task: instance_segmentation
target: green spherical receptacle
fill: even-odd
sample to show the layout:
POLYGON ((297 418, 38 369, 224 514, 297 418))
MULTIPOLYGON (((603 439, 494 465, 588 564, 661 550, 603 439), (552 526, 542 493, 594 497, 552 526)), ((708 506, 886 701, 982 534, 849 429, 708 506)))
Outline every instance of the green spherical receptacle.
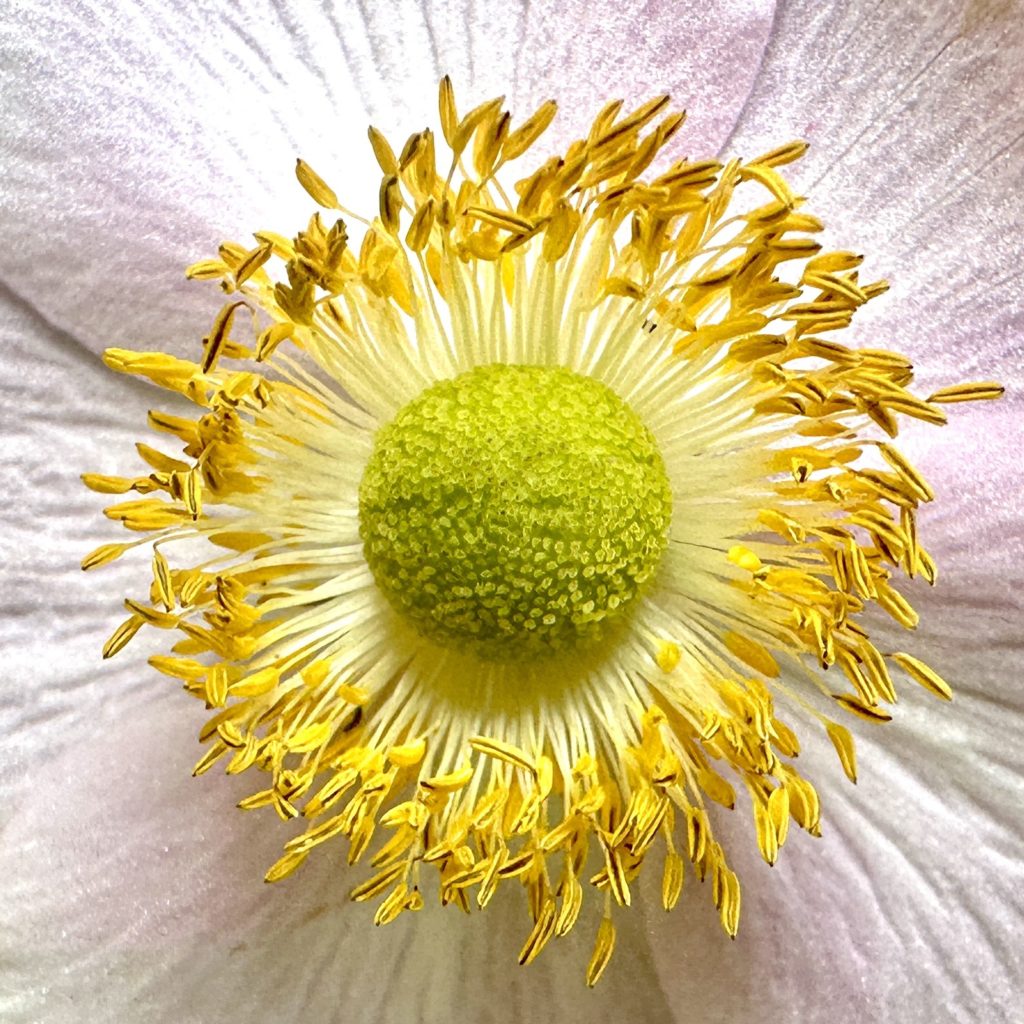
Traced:
POLYGON ((378 433, 359 491, 360 530, 368 563, 387 601, 422 635, 435 642, 491 660, 531 660, 581 648, 599 640, 605 626, 627 612, 653 574, 666 545, 672 501, 664 464, 653 436, 627 404, 602 383, 563 368, 496 364, 483 366, 427 388, 378 433))

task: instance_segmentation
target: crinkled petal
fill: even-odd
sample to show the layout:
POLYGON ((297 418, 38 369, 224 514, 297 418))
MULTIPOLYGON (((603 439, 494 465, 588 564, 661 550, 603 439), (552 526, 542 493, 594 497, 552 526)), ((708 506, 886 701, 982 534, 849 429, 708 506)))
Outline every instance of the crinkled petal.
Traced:
POLYGON ((730 148, 750 155, 777 143, 780 133, 807 137, 813 147, 795 176, 813 211, 827 222, 830 243, 868 254, 868 274, 892 279, 893 290, 860 316, 855 335, 862 345, 910 352, 926 389, 965 379, 1001 379, 1011 392, 999 405, 951 409, 949 427, 910 429, 900 444, 934 485, 939 499, 921 513, 921 538, 940 564, 940 581, 934 593, 911 590, 923 622, 912 635, 892 636, 891 647, 923 656, 949 679, 959 695, 948 707, 917 691, 903 697, 893 724, 857 727, 860 780, 855 790, 845 781, 826 740, 805 741, 801 761, 822 795, 825 839, 792 838, 773 872, 757 861, 747 819, 731 821, 728 849, 742 851, 734 864, 744 882, 743 923, 735 945, 718 936, 711 920, 689 932, 665 923, 653 945, 672 1004, 701 1004, 708 1024, 762 1017, 805 1024, 888 1019, 904 1022, 1016 1020, 1024 969, 1018 949, 1024 925, 1021 864, 1024 692, 1014 668, 1022 654, 1020 572, 1024 543, 1019 476, 1022 313, 1018 299, 1024 215, 1021 187, 1024 128, 1023 29, 1011 5, 825 5, 797 2, 781 12, 763 70, 730 148))
MULTIPOLYGON (((381 929, 372 925, 373 906, 350 904, 346 892, 366 871, 347 868, 339 849, 324 849, 287 881, 266 887, 261 876, 278 855, 285 828, 269 810, 244 814, 232 805, 251 790, 243 779, 219 777, 189 778, 198 718, 181 695, 154 682, 112 702, 78 726, 75 745, 47 762, 16 805, 0 846, 5 898, 0 906, 0 940, 6 983, 0 994, 0 1016, 11 1024, 119 1021, 215 1021, 233 1024, 262 1021, 362 1022, 443 1024, 453 1018, 475 1022, 564 1021, 667 1020, 670 1014, 654 972, 640 915, 624 917, 619 951, 597 993, 585 989, 582 978, 596 921, 585 920, 526 969, 515 960, 531 924, 516 894, 507 893, 484 912, 467 916, 434 903, 381 929)), ((122 686, 143 666, 136 663, 106 676, 108 686, 122 686)))
POLYGON ((1001 402, 950 409, 951 423, 940 431, 925 429, 913 431, 900 448, 935 487, 936 501, 922 510, 920 525, 924 544, 940 558, 939 597, 946 593, 946 581, 968 580, 976 589, 971 597, 974 607, 996 610, 1010 608, 1020 595, 1021 567, 1024 563, 1024 489, 1020 485, 1021 453, 1024 448, 1024 394, 1011 391, 1001 402))
POLYGON ((242 4, 91 1, 70 4, 26 3, 1 31, 5 64, 20 71, 7 79, 0 104, 5 131, 5 173, 0 184, 0 223, 6 243, 0 256, 0 279, 95 351, 109 344, 190 352, 207 329, 214 297, 181 277, 184 266, 213 254, 225 237, 252 245, 251 231, 262 228, 292 233, 307 220, 313 206, 292 177, 295 157, 307 159, 356 209, 375 212, 379 174, 365 138, 367 121, 402 137, 436 120, 437 79, 450 72, 465 110, 490 95, 505 94, 520 119, 550 95, 566 102, 556 135, 578 132, 610 94, 637 100, 667 89, 694 111, 686 147, 713 152, 731 128, 759 66, 771 22, 773 3, 726 0, 699 5, 688 18, 673 4, 626 3, 602 7, 582 2, 519 5, 499 2, 291 5, 262 0, 242 4))
POLYGON ((890 724, 852 726, 858 745, 859 782, 848 784, 826 739, 805 729, 801 769, 818 784, 823 810, 823 838, 815 840, 803 834, 792 835, 773 870, 757 859, 746 808, 738 809, 723 836, 743 884, 743 918, 735 943, 722 936, 703 892, 690 891, 687 928, 669 917, 656 924, 652 946, 672 1006, 701 1005, 705 1024, 726 1024, 755 1017, 804 1024, 845 1024, 873 1020, 995 1022, 1016 1022, 1024 967, 1019 948, 1024 925, 1024 869, 1021 856, 1024 704, 1018 679, 1005 668, 1021 660, 1021 602, 992 609, 970 580, 919 606, 926 616, 909 649, 925 652, 957 690, 951 707, 920 691, 905 692, 890 724))
POLYGON ((101 513, 103 498, 86 490, 78 476, 84 470, 116 474, 125 468, 132 440, 157 395, 155 390, 113 374, 69 336, 54 328, 5 289, 0 290, 0 349, 3 353, 0 381, 0 470, 4 483, 4 499, 0 506, 0 591, 4 596, 4 613, 0 620, 0 646, 4 653, 5 684, 0 716, 5 755, 0 784, 5 790, 27 777, 32 759, 37 763, 70 741, 109 699, 136 685, 127 679, 114 689, 104 682, 99 652, 106 635, 126 616, 115 595, 138 576, 139 566, 116 563, 106 568, 102 581, 78 569, 85 553, 112 539, 112 525, 101 513))
POLYGON ((889 278, 893 289, 858 315, 856 332, 862 344, 907 351, 918 365, 918 379, 927 388, 965 379, 997 379, 1018 391, 1024 384, 1024 306, 1019 302, 1024 205, 1024 24, 1014 3, 917 2, 886 5, 863 2, 829 6, 808 1, 788 5, 781 11, 763 69, 728 149, 751 156, 791 136, 807 138, 812 149, 793 169, 793 181, 808 199, 807 209, 824 219, 830 244, 866 254, 865 276, 889 278))
POLYGON ((103 498, 89 494, 76 478, 79 466, 116 473, 150 404, 166 407, 166 394, 109 373, 94 357, 8 295, 0 314, 5 371, 2 379, 4 524, 0 539, 0 590, 9 596, 1 634, 7 684, 0 714, 5 753, 0 861, 5 897, 0 903, 0 960, 4 965, 0 1018, 10 1022, 165 1021, 339 1020, 446 1022, 454 1005, 471 1021, 573 1019, 578 1006, 594 1021, 620 1021, 638 1006, 654 1020, 667 1015, 639 915, 622 920, 621 949, 596 996, 582 985, 596 920, 586 920, 527 969, 515 962, 530 925, 520 900, 505 898, 470 919, 432 906, 382 929, 373 928, 371 907, 349 904, 347 890, 366 877, 366 868, 348 869, 338 848, 324 851, 289 881, 268 887, 261 880, 292 832, 269 812, 244 814, 233 806, 252 790, 251 780, 189 776, 202 750, 196 739, 202 712, 173 682, 155 674, 144 662, 161 638, 142 635, 113 663, 100 660, 101 642, 120 620, 116 596, 149 570, 146 550, 84 575, 77 566, 84 551, 111 538, 112 525, 98 514, 103 498))

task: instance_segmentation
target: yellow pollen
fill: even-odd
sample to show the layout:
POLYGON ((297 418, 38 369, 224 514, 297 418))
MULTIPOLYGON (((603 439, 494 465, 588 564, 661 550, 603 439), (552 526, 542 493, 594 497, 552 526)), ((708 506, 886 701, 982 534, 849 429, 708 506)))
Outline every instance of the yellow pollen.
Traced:
POLYGON ((265 880, 286 880, 322 845, 345 839, 355 902, 377 901, 373 922, 382 926, 434 896, 465 911, 487 907, 500 885, 521 887, 527 912, 517 960, 526 966, 579 923, 595 935, 585 982, 596 985, 616 948, 616 921, 639 898, 638 875, 661 864, 663 907, 675 908, 688 876, 707 887, 728 935, 739 928, 741 889, 713 827, 745 789, 760 855, 773 865, 794 827, 820 835, 819 793, 795 766, 801 743, 789 720, 825 730, 850 781, 858 772, 853 729, 878 727, 906 679, 948 701, 952 689, 918 654, 879 650, 864 614, 875 606, 908 631, 919 619, 898 580, 938 572, 918 533, 917 510, 936 495, 893 442, 905 417, 942 426, 959 402, 999 398, 1001 386, 985 380, 914 394, 912 363, 901 353, 840 342, 858 310, 887 287, 861 277, 861 256, 821 249, 821 227, 782 171, 807 148, 795 141, 749 160, 675 160, 669 153, 685 118, 660 95, 632 112, 612 101, 565 151, 515 171, 555 118, 554 101, 517 123, 496 99, 460 114, 449 79, 439 89, 440 136, 426 128, 395 148, 374 128, 369 140, 383 177, 369 217, 348 212, 326 180, 300 159, 295 175, 318 209, 294 236, 264 230, 188 268, 189 278, 217 283, 228 295, 193 360, 110 348, 105 363, 188 399, 194 417, 152 410, 148 424, 164 447, 136 446, 142 464, 123 476, 85 473, 87 487, 118 499, 104 513, 133 537, 95 549, 81 563, 88 571, 148 545, 142 586, 102 653, 117 655, 144 626, 172 635, 170 650, 149 660, 209 709, 195 772, 262 773, 265 785, 239 805, 298 825, 265 880), (458 404, 459 380, 528 378, 531 391, 458 404), (533 657, 533 635, 560 657, 533 657), (606 618, 615 628, 576 628, 606 618))

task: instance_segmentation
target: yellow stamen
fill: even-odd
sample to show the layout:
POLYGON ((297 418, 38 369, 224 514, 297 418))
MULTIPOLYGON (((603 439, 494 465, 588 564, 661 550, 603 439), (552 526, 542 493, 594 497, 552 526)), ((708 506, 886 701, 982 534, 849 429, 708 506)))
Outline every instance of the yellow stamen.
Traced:
POLYGON ((513 176, 512 163, 531 152, 557 111, 551 100, 517 124, 496 98, 460 117, 450 79, 439 92, 440 136, 420 130, 397 148, 373 127, 368 137, 382 175, 372 218, 349 214, 325 180, 299 159, 295 175, 319 209, 293 237, 260 230, 254 246, 230 242, 186 272, 228 293, 196 361, 110 348, 103 358, 114 371, 140 375, 194 403, 193 418, 154 410, 147 420, 171 452, 139 443, 140 475, 84 474, 85 485, 102 494, 139 495, 105 510, 141 540, 96 548, 82 569, 101 567, 146 540, 154 544, 144 592, 102 650, 110 658, 145 625, 174 632, 173 652, 149 660, 209 709, 196 771, 265 772, 270 782, 238 805, 305 823, 265 878, 289 878, 320 845, 346 838, 350 863, 367 860, 373 872, 350 890, 353 901, 380 900, 373 919, 380 926, 422 906, 421 875, 437 871, 441 903, 486 908, 501 885, 522 886, 529 915, 519 959, 525 965, 574 927, 595 898, 604 906, 585 980, 596 985, 616 946, 612 909, 630 907, 649 856, 663 858, 662 905, 676 907, 687 871, 709 888, 726 934, 737 934, 741 886, 713 832, 717 814, 746 789, 761 856, 774 865, 794 826, 820 836, 819 794, 794 766, 800 739, 782 717, 807 710, 823 724, 847 777, 857 780, 854 736, 830 712, 882 724, 897 695, 891 665, 942 699, 953 695, 943 678, 916 657, 877 649, 863 615, 874 604, 908 630, 919 618, 895 578, 938 571, 918 537, 917 507, 936 496, 922 475, 893 444, 904 416, 940 426, 951 403, 1000 397, 1000 385, 981 381, 914 395, 912 363, 897 351, 855 348, 836 338, 887 284, 861 278, 862 256, 821 247, 822 227, 779 170, 804 155, 806 143, 790 142, 751 161, 673 160, 664 154, 685 118, 661 95, 630 112, 613 100, 569 149, 513 176), (554 460, 581 431, 538 419, 570 404, 557 370, 573 377, 595 403, 585 425, 609 425, 614 401, 637 419, 571 465, 554 460), (664 463, 664 515, 653 533, 625 485, 627 472, 664 463), (521 376, 558 389, 516 434, 503 421, 522 407, 507 381, 521 376), (479 453, 437 459, 454 424, 485 440, 479 453), (564 619, 581 627, 562 647, 533 642, 564 619), (560 517, 558 497, 576 472, 579 518, 560 517), (434 386, 486 377, 495 382, 484 406, 475 392, 434 386), (363 485, 372 456, 379 499, 372 523, 363 485), (605 478, 601 469, 628 434, 629 455, 605 478), (604 536, 595 511, 616 512, 614 536, 604 536), (384 435, 395 440, 383 468, 375 447, 384 435), (212 543, 191 562, 196 539, 212 543), (424 493, 440 497, 422 516, 424 493))

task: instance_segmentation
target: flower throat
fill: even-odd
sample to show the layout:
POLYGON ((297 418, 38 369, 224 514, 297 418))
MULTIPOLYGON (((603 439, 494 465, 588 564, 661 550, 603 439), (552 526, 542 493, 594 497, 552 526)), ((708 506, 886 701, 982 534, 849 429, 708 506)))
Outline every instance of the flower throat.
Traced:
POLYGON ((373 578, 392 606, 422 635, 442 646, 467 649, 490 661, 534 660, 587 646, 599 640, 608 624, 624 615, 651 578, 666 545, 672 502, 666 471, 654 438, 628 405, 601 382, 558 367, 491 364, 431 386, 401 409, 393 421, 378 431, 359 489, 360 532, 373 578))

